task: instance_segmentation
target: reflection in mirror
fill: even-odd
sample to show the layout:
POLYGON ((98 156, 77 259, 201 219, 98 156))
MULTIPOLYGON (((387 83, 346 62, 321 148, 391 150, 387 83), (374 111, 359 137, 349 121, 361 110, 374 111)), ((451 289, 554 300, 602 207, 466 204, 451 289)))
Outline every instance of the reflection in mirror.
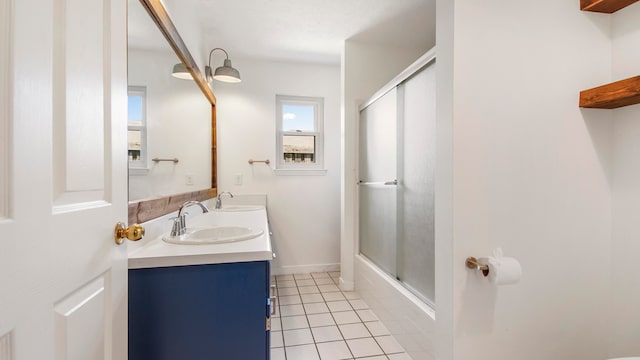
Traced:
POLYGON ((173 66, 180 61, 138 0, 130 0, 129 5, 129 39, 128 62, 129 108, 128 134, 129 178, 129 201, 133 201, 207 189, 212 187, 212 149, 211 105, 195 82, 182 80, 171 76, 173 66))

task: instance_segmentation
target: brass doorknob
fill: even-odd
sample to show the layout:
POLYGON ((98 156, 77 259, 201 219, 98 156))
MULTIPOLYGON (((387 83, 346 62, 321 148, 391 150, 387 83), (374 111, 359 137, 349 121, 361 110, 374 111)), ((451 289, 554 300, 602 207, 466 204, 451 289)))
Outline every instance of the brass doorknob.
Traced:
POLYGON ((116 244, 121 245, 124 241, 125 237, 126 238, 133 241, 138 241, 143 237, 145 233, 145 229, 139 224, 135 224, 127 228, 123 222, 117 222, 115 229, 115 240, 116 244))

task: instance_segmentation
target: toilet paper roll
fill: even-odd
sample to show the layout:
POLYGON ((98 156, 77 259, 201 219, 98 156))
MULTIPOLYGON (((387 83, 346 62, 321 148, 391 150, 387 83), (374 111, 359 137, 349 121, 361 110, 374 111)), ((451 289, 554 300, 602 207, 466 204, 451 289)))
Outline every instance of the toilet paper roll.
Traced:
POLYGON ((519 261, 514 258, 508 257, 488 257, 479 259, 479 263, 487 264, 489 268, 489 272, 487 277, 490 282, 498 286, 503 285, 515 284, 522 278, 522 269, 519 261))

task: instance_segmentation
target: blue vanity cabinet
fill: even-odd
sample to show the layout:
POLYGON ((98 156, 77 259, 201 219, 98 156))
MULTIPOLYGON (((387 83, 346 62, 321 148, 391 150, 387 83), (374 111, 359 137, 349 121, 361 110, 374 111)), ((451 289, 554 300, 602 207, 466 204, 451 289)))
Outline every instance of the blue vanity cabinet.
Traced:
POLYGON ((208 359, 235 360, 269 360, 269 333, 267 326, 269 315, 269 261, 257 261, 253 262, 133 269, 129 269, 129 360, 203 360, 208 359))

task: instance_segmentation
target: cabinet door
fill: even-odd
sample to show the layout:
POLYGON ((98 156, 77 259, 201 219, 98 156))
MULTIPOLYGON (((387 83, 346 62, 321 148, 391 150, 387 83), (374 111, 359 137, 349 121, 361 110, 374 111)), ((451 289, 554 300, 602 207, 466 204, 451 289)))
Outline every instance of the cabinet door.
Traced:
POLYGON ((129 320, 129 360, 176 360, 223 359, 227 360, 268 359, 268 334, 266 327, 265 305, 268 295, 268 262, 251 262, 245 263, 190 266, 129 270, 129 320))

